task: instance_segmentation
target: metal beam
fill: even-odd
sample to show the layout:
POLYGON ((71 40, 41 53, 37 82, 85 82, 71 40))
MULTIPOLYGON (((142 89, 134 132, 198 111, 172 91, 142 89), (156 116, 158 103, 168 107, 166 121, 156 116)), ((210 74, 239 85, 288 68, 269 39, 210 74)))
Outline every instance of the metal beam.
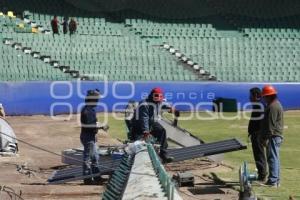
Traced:
MULTIPOLYGON (((238 140, 236 139, 230 139, 226 140, 198 145, 188 147, 172 149, 168 149, 167 151, 170 156, 174 157, 174 162, 176 162, 191 159, 218 154, 235 151, 246 149, 247 147, 238 140)), ((82 166, 74 166, 74 167, 66 169, 56 171, 52 174, 48 180, 49 184, 56 184, 63 183, 71 181, 80 180, 91 177, 95 176, 99 176, 99 174, 94 174, 87 176, 82 176, 82 166)), ((117 168, 121 162, 120 160, 107 159, 106 161, 100 162, 100 168, 101 174, 109 174, 113 172, 117 168)))
POLYGON ((113 161, 100 163, 100 173, 88 175, 83 176, 83 170, 82 166, 75 166, 67 169, 59 170, 54 171, 50 177, 49 176, 48 183, 51 184, 59 184, 78 180, 82 180, 86 178, 89 178, 101 175, 111 174, 120 164, 121 162, 121 160, 115 160, 113 161))
POLYGON ((227 140, 210 143, 203 144, 194 146, 176 149, 171 149, 167 150, 169 155, 170 156, 174 157, 174 161, 173 162, 181 161, 196 158, 203 157, 223 153, 240 150, 248 148, 236 139, 229 139, 231 140, 227 140))
POLYGON ((173 125, 170 121, 165 119, 162 119, 157 122, 161 125, 166 129, 167 134, 167 138, 174 142, 182 147, 186 147, 196 145, 198 145, 204 142, 199 139, 186 130, 181 128, 177 126, 173 126, 173 125))

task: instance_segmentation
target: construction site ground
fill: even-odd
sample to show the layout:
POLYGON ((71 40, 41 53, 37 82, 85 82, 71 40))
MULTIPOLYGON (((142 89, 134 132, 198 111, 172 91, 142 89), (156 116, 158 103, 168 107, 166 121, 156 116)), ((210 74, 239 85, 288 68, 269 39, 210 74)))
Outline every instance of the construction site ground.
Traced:
MULTIPOLYGON (((102 193, 105 189, 105 180, 102 185, 97 186, 83 185, 82 181, 78 181, 59 185, 51 185, 47 184, 47 179, 54 170, 65 167, 59 156, 48 153, 19 142, 19 154, 15 157, 0 157, 0 186, 6 186, 11 188, 24 199, 91 199, 100 199, 102 193)), ((13 128, 18 139, 24 141, 60 154, 62 150, 81 146, 79 139, 80 129, 78 122, 78 115, 74 115, 70 120, 63 116, 55 119, 48 116, 29 116, 7 117, 7 120, 13 128)), ((232 169, 228 166, 212 162, 205 158, 167 164, 165 168, 169 171, 171 175, 177 172, 188 171, 192 172, 195 177, 195 183, 194 187, 182 187, 178 189, 183 199, 196 199, 211 200, 218 199, 231 200, 238 199, 238 192, 229 185, 225 185, 215 180, 213 174, 220 172, 230 172, 232 169)), ((109 133, 102 132, 100 131, 98 135, 98 145, 111 145, 121 143, 116 139, 112 138, 109 133)), ((0 193, 1 200, 11 198, 4 192, 0 193)), ((120 127, 115 129, 111 126, 111 131, 118 131, 120 127)))

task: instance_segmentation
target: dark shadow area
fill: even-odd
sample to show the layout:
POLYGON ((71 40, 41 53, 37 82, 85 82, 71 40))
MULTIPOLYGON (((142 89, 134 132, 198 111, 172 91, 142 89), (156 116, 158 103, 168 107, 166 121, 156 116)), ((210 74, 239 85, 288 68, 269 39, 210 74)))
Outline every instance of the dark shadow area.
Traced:
POLYGON ((258 1, 257 4, 241 1, 230 1, 210 0, 212 1, 205 0, 199 1, 189 0, 183 5, 174 0, 164 1, 153 0, 145 2, 126 1, 126 6, 120 7, 121 1, 117 0, 113 1, 91 0, 87 1, 79 0, 75 1, 55 0, 0 0, 0 9, 4 12, 11 10, 15 11, 20 17, 24 11, 28 11, 36 13, 51 15, 56 15, 68 17, 84 17, 95 18, 102 17, 111 22, 125 22, 125 19, 146 19, 158 22, 169 23, 187 23, 212 24, 216 29, 223 30, 238 30, 242 28, 291 28, 300 29, 300 2, 295 0, 288 0, 283 2, 277 1, 258 1), (93 7, 93 11, 86 10, 90 7, 93 7), (164 5, 155 4, 156 6, 152 5, 159 2, 164 5), (78 5, 87 5, 81 7, 78 5), (116 3, 116 8, 113 7, 116 3))
MULTIPOLYGON (((67 168, 71 166, 69 165, 57 165, 59 166, 54 166, 49 168, 49 169, 56 170, 66 169, 67 168)), ((49 170, 47 169, 40 169, 43 170, 49 170)))
MULTIPOLYGON (((221 188, 228 188, 228 184, 230 187, 230 185, 234 186, 235 185, 239 185, 239 183, 237 182, 226 182, 226 185, 222 184, 218 184, 220 185, 217 184, 220 189, 221 188)), ((208 183, 204 182, 206 183, 198 183, 194 185, 201 186, 207 186, 211 185, 212 186, 216 186, 216 183, 214 182, 208 183)))
POLYGON ((225 194, 225 192, 220 189, 216 186, 210 186, 206 187, 196 187, 188 189, 193 195, 199 195, 214 194, 225 194))
POLYGON ((20 183, 23 185, 49 185, 46 183, 20 183))

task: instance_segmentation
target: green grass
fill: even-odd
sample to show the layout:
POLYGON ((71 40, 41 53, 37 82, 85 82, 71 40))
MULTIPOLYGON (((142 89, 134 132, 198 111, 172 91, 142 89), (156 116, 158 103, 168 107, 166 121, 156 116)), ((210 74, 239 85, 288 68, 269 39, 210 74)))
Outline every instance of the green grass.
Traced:
MULTIPOLYGON (((249 164, 250 170, 254 171, 255 167, 252 154, 251 144, 247 144, 247 130, 248 120, 241 117, 234 117, 237 115, 233 113, 224 114, 225 116, 234 118, 236 119, 226 120, 222 119, 215 115, 213 120, 203 120, 203 118, 213 117, 205 113, 183 113, 179 122, 179 126, 183 127, 206 142, 211 142, 235 137, 239 139, 248 146, 247 150, 233 152, 225 154, 224 162, 234 167, 233 171, 229 173, 218 173, 217 176, 224 180, 238 181, 238 170, 240 165, 246 160, 249 164), (188 115, 191 116, 189 120, 184 120, 188 115), (200 115, 196 118, 196 114, 200 115)), ((300 137, 299 133, 300 127, 300 112, 294 111, 296 112, 286 112, 284 117, 285 121, 284 138, 284 142, 281 148, 281 187, 278 189, 270 188, 259 186, 254 186, 255 193, 261 197, 272 199, 285 200, 291 195, 297 199, 300 199, 300 146, 300 137)), ((126 139, 125 129, 126 130, 124 121, 114 119, 110 113, 108 117, 109 124, 111 128, 109 133, 113 136, 121 139, 126 139)), ((116 114, 118 116, 122 118, 122 114, 116 114)))

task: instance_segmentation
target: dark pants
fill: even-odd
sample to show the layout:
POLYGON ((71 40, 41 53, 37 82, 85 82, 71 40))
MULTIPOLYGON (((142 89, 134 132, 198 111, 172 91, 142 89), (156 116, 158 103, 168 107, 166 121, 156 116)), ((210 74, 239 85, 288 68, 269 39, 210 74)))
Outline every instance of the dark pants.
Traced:
POLYGON ((83 162, 84 160, 83 167, 83 175, 86 175, 99 172, 99 167, 98 169, 99 163, 99 156, 97 150, 95 134, 91 133, 81 133, 80 138, 82 144, 84 148, 83 155, 83 162))
MULTIPOLYGON (((167 154, 166 150, 168 146, 167 139, 166 130, 157 122, 153 122, 155 123, 151 124, 151 130, 150 134, 160 143, 160 157, 164 159, 167 155, 167 154)), ((143 135, 143 134, 139 128, 137 126, 133 125, 131 132, 131 137, 133 138, 133 142, 134 141, 142 139, 143 135)))
POLYGON ((133 126, 132 120, 129 120, 125 119, 125 121, 128 131, 127 132, 127 136, 128 140, 134 140, 132 133, 131 135, 133 126))
POLYGON ((259 179, 263 179, 266 177, 267 173, 267 165, 264 147, 262 143, 261 139, 257 134, 253 133, 252 135, 251 133, 251 138, 253 154, 256 165, 256 167, 258 171, 258 177, 259 179))
POLYGON ((165 157, 167 153, 166 150, 168 147, 166 131, 158 122, 154 122, 151 128, 151 134, 160 144, 160 157, 164 158, 165 157))

